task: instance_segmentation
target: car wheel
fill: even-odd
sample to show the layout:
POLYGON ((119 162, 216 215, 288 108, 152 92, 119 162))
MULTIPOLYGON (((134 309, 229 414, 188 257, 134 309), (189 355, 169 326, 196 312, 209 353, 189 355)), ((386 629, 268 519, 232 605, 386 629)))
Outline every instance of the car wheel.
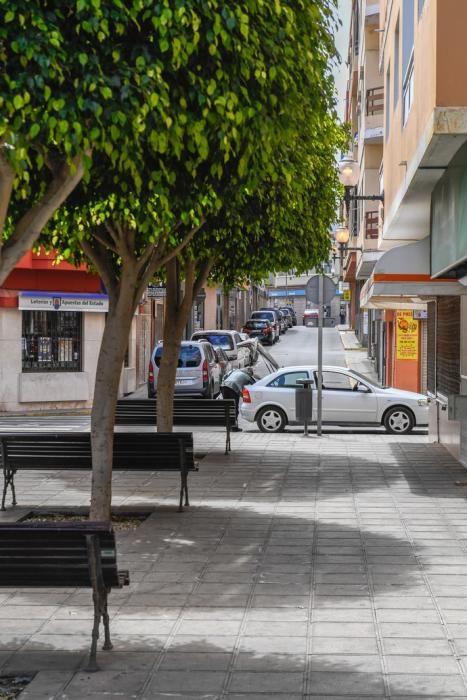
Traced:
POLYGON ((259 413, 257 417, 257 425, 261 432, 266 433, 283 432, 287 422, 286 416, 282 410, 274 406, 267 407, 264 407, 259 413))
POLYGON ((385 413, 383 421, 384 426, 387 432, 393 434, 405 434, 411 432, 415 423, 414 416, 410 410, 401 406, 396 406, 391 408, 385 413))

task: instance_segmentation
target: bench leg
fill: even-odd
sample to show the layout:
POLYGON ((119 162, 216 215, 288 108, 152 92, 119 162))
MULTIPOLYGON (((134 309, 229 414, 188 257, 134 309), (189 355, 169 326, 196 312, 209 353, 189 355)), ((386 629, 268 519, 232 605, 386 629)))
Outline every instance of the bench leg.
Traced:
POLYGON ((185 495, 185 500, 184 505, 188 507, 189 506, 188 485, 187 481, 188 479, 188 475, 187 471, 181 471, 181 481, 180 496, 179 507, 178 512, 183 512, 183 500, 185 495))
POLYGON ((108 601, 108 592, 109 591, 105 590, 103 600, 103 604, 102 615, 104 627, 104 638, 103 650, 111 650, 113 647, 110 637, 109 620, 107 601, 108 601))
POLYGON ((14 481, 14 477, 16 470, 12 469, 4 468, 4 484, 2 498, 1 510, 4 511, 6 510, 5 503, 8 487, 9 485, 11 490, 12 496, 12 505, 15 506, 17 505, 15 489, 14 481))
POLYGON ((91 672, 95 672, 99 670, 97 663, 97 645, 99 637, 99 630, 101 617, 104 607, 106 608, 106 603, 103 594, 105 591, 102 580, 102 575, 99 545, 99 539, 94 535, 86 537, 87 543, 90 578, 92 583, 94 613, 94 617, 92 633, 92 639, 89 657, 86 671, 91 672))

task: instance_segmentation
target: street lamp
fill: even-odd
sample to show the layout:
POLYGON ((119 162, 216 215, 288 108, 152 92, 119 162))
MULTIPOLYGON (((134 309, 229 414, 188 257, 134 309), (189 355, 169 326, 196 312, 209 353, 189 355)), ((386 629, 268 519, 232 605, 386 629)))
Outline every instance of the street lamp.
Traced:
POLYGON ((344 200, 346 205, 347 213, 349 209, 351 201, 379 201, 384 202, 384 194, 372 195, 357 195, 351 194, 351 188, 355 188, 358 183, 360 176, 360 166, 350 153, 342 157, 338 164, 338 176, 340 183, 344 186, 345 190, 344 200))

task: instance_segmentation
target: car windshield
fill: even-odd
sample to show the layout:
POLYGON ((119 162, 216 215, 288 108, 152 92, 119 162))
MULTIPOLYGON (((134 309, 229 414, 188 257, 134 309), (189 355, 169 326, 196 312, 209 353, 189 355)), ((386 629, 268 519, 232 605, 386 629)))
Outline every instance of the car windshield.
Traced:
POLYGON ((268 321, 266 320, 257 320, 253 321, 248 321, 245 325, 246 328, 253 330, 259 330, 264 328, 268 326, 268 321))
POLYGON ((233 339, 229 335, 221 334, 201 334, 197 333, 193 338, 193 340, 199 340, 203 339, 209 341, 214 347, 223 349, 224 350, 232 350, 234 347, 233 339))
MULTIPOLYGON (((198 367, 201 363, 202 359, 200 351, 198 347, 193 345, 184 345, 180 347, 178 363, 178 368, 189 368, 198 367)), ((157 367, 159 368, 163 350, 163 348, 160 344, 156 349, 154 360, 157 367)))

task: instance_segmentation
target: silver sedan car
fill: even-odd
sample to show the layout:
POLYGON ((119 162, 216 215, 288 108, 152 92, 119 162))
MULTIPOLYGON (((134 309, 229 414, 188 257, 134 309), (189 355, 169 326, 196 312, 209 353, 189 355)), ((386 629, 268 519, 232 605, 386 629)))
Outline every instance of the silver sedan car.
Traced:
MULTIPOLYGON (((428 422, 428 399, 424 395, 392 388, 384 388, 374 384, 365 376, 346 368, 326 365, 323 369, 322 418, 324 424, 342 426, 384 426, 389 433, 400 434, 408 433, 416 426, 426 426, 428 422)), ((296 418, 295 406, 297 382, 304 379, 312 380, 314 390, 317 385, 317 366, 289 366, 281 369, 244 388, 240 413, 245 420, 256 423, 261 431, 267 433, 282 432, 287 425, 300 425, 296 418)), ((316 421, 316 400, 313 400, 313 421, 316 421)))

